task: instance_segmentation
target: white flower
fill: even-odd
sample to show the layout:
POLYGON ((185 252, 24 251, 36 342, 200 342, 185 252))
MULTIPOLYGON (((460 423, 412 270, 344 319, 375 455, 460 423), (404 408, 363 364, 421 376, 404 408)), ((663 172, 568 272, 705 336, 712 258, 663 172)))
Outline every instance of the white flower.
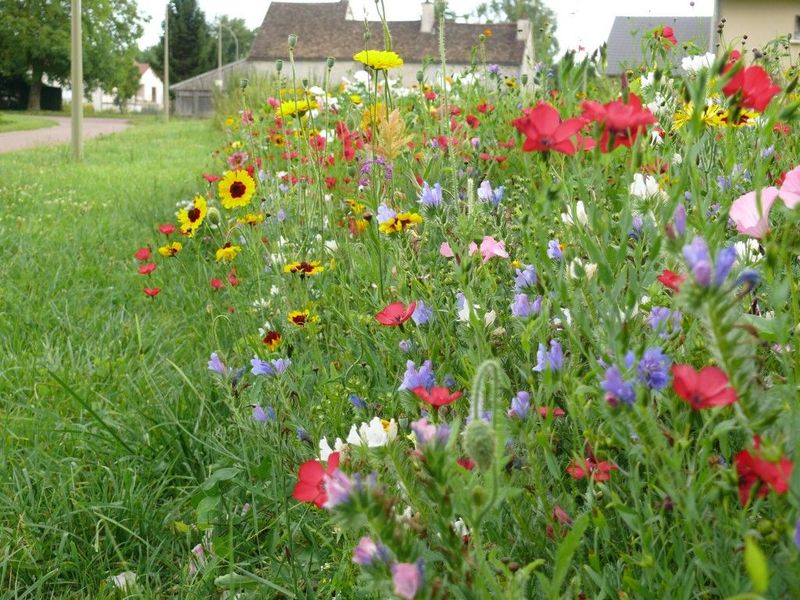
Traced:
POLYGON ((650 130, 651 144, 654 145, 659 145, 663 144, 663 138, 662 138, 659 130, 654 128, 650 130))
POLYGON ((453 530, 455 534, 462 538, 471 534, 463 519, 459 518, 451 524, 453 530))
POLYGON ((597 269, 597 263, 584 263, 580 258, 574 258, 569 265, 569 274, 572 279, 579 279, 579 270, 582 270, 587 280, 592 279, 596 273, 597 269))
POLYGON ((325 247, 329 252, 333 253, 338 249, 338 245, 336 241, 337 240, 326 240, 324 244, 325 247))
POLYGON ((320 457, 320 461, 327 462, 330 455, 334 452, 342 452, 348 447, 341 439, 337 437, 334 444, 334 448, 331 448, 325 436, 319 441, 320 457))
POLYGON ((484 318, 484 322, 487 327, 491 326, 494 322, 496 319, 497 314, 495 310, 493 310, 486 313, 485 312, 484 318))
POLYGON ((759 261, 762 257, 758 241, 755 239, 749 239, 745 241, 739 241, 734 244, 738 259, 743 262, 752 263, 759 261))
POLYGON ((252 307, 256 309, 268 309, 270 305, 269 301, 263 298, 261 298, 256 300, 252 302, 252 307))
POLYGON ((278 286, 274 285, 272 285, 270 289, 270 294, 273 296, 277 296, 280 292, 280 290, 278 286))
POLYGON ((630 194, 636 197, 644 199, 654 196, 663 196, 664 192, 660 188, 656 179, 650 175, 645 176, 639 173, 636 173, 629 189, 630 194))
POLYGON ((643 89, 649 87, 653 85, 655 81, 655 72, 650 72, 645 76, 640 77, 641 88, 643 89))
POLYGON ((562 221, 568 225, 574 225, 576 220, 581 226, 587 226, 588 222, 588 218, 583 201, 580 200, 576 202, 574 214, 571 206, 567 206, 567 212, 561 214, 562 221))
POLYGON ((361 69, 354 72, 353 75, 354 80, 358 83, 367 84, 369 83, 370 77, 369 73, 365 70, 361 69))
POLYGON ((129 590, 135 586, 137 577, 136 573, 130 571, 126 571, 111 577, 111 581, 116 588, 122 590, 129 590))
POLYGON ((318 86, 314 85, 314 86, 309 87, 307 91, 312 95, 315 96, 324 96, 325 94, 325 90, 318 86))
POLYGON ((701 56, 690 56, 684 57, 681 61, 681 68, 688 73, 694 73, 700 70, 709 68, 713 65, 715 58, 715 54, 711 53, 707 53, 701 56))
MULTIPOLYGON (((561 312, 567 325, 571 325, 572 321, 570 310, 566 308, 561 308, 561 312)), ((551 321, 552 324, 557 327, 562 325, 562 320, 558 317, 554 317, 551 321)))
POLYGON ((673 153, 672 160, 673 164, 678 165, 682 164, 682 158, 681 154, 677 153, 673 153))
POLYGON ((355 446, 380 447, 385 445, 397 437, 397 422, 393 419, 384 423, 379 417, 375 417, 368 423, 362 422, 358 429, 354 423, 351 428, 346 440, 350 444, 355 446))

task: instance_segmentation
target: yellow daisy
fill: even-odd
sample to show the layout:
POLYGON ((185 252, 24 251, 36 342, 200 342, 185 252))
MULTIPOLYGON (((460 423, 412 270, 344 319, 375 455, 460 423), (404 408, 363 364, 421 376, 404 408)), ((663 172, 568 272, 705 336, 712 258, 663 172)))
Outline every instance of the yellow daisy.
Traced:
POLYGON ((234 245, 227 241, 224 246, 216 251, 216 259, 218 262, 222 261, 229 262, 234 260, 237 255, 241 252, 241 247, 237 245, 234 245))
POLYGON ((386 70, 401 67, 404 63, 403 59, 397 54, 391 51, 369 50, 364 50, 354 55, 353 60, 360 62, 376 70, 386 70))
POLYGON ((176 241, 166 245, 159 247, 158 251, 161 256, 166 257, 172 257, 181 251, 183 247, 181 243, 176 241))
POLYGON ((282 102, 278 110, 278 115, 284 117, 297 115, 301 116, 310 110, 318 108, 317 102, 313 100, 301 100, 297 101, 288 101, 282 102))
POLYGON ((261 223, 265 220, 265 215, 262 213, 248 213, 243 217, 236 220, 239 224, 255 226, 261 223))
POLYGON ((255 182, 246 170, 240 169, 230 171, 226 171, 223 177, 218 184, 218 191, 223 207, 227 209, 231 209, 248 205, 255 191, 255 182))
POLYGON ((202 224, 208 212, 207 203, 203 196, 197 195, 194 199, 192 207, 188 209, 180 209, 177 216, 181 233, 188 237, 192 237, 202 224))

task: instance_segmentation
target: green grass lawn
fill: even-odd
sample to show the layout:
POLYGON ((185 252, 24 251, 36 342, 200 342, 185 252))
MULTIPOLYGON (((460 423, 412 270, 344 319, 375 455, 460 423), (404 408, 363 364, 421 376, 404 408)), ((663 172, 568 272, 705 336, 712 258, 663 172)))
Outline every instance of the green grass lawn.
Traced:
POLYGON ((55 126, 58 122, 39 115, 32 115, 23 113, 7 112, 2 112, 0 115, 0 133, 15 131, 20 131, 31 130, 55 126))
POLYGON ((0 589, 16 597, 115 597, 107 577, 128 569, 137 572, 145 589, 165 595, 178 582, 159 579, 163 564, 173 566, 187 560, 188 540, 170 528, 172 503, 182 485, 203 475, 202 444, 191 446, 197 408, 191 401, 191 387, 181 374, 181 363, 199 337, 205 334, 204 307, 179 300, 170 304, 150 301, 141 291, 148 283, 137 271, 133 254, 143 242, 157 242, 156 223, 175 221, 169 207, 192 194, 219 138, 206 121, 174 121, 167 125, 147 122, 120 134, 86 142, 85 162, 74 164, 65 146, 0 155, 0 278, 0 499, 0 589))

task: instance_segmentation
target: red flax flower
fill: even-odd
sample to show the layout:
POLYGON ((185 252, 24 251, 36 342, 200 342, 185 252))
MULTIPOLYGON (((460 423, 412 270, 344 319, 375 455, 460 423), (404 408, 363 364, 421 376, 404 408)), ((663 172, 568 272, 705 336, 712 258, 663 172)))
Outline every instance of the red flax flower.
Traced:
POLYGON ((171 224, 162 224, 158 226, 158 228, 161 233, 165 235, 170 235, 175 232, 175 226, 171 224))
POLYGON ((144 292, 148 297, 153 298, 159 294, 161 290, 160 288, 144 288, 144 292))
POLYGON ((680 287, 685 279, 685 275, 678 274, 670 270, 665 269, 660 276, 656 277, 658 281, 668 288, 676 292, 680 291, 680 287))
POLYGON ((139 261, 148 261, 151 255, 151 251, 149 247, 140 247, 133 256, 139 261))
POLYGON ((413 392, 419 399, 437 409, 442 406, 450 404, 461 397, 463 393, 459 391, 451 393, 447 387, 437 386, 432 387, 429 392, 425 387, 420 386, 412 389, 413 392))
POLYGON ((737 399, 736 390, 730 386, 728 376, 722 370, 714 366, 708 366, 697 372, 689 364, 672 365, 673 383, 673 389, 683 400, 687 401, 694 410, 700 410, 733 404, 737 399))
POLYGON ((630 93, 627 104, 620 99, 603 104, 593 101, 583 101, 583 118, 602 124, 603 128, 600 140, 600 147, 603 152, 609 152, 620 146, 630 147, 640 133, 644 132, 647 125, 657 123, 656 119, 649 109, 643 107, 640 99, 637 95, 630 93))
POLYGON ((595 481, 606 481, 610 479, 610 472, 619 468, 616 465, 607 461, 596 462, 591 456, 583 460, 575 459, 567 468, 567 472, 576 479, 581 479, 588 476, 595 481))
POLYGON ((783 457, 774 462, 763 458, 760 449, 760 436, 755 436, 753 441, 754 453, 746 449, 739 452, 734 459, 736 470, 739 476, 739 498, 742 506, 746 506, 749 501, 752 489, 756 484, 760 484, 756 495, 762 497, 767 496, 770 487, 779 495, 785 494, 789 488, 789 484, 794 465, 788 458, 783 457))
POLYGON ((415 310, 416 306, 415 302, 410 303, 407 308, 402 302, 395 302, 388 305, 382 310, 375 315, 376 320, 383 325, 388 326, 397 326, 401 325, 411 317, 415 310))
POLYGON ((334 452, 328 457, 327 466, 327 471, 318 460, 310 460, 305 462, 299 467, 298 476, 298 481, 292 494, 295 499, 302 502, 313 502, 316 506, 321 508, 327 502, 327 494, 325 488, 325 482, 333 473, 338 468, 340 456, 338 452, 334 452))
POLYGON ((148 263, 138 267, 138 272, 143 275, 148 275, 152 273, 156 268, 158 266, 154 263, 148 263))
POLYGON ((578 132, 588 121, 582 118, 573 118, 562 122, 558 111, 551 105, 545 102, 539 102, 535 107, 522 110, 524 116, 512 121, 512 125, 526 138, 522 148, 523 152, 552 150, 573 156, 578 149, 590 149, 593 145, 593 140, 585 140, 578 132))
POLYGON ((661 40, 662 45, 664 48, 668 48, 677 44, 677 39, 674 34, 674 30, 669 26, 661 26, 654 30, 653 34, 655 38, 661 40))
POLYGON ((773 97, 781 91, 780 86, 773 85, 769 76, 761 66, 755 65, 739 70, 731 79, 723 89, 723 93, 727 96, 741 95, 741 103, 744 107, 763 112, 773 97))

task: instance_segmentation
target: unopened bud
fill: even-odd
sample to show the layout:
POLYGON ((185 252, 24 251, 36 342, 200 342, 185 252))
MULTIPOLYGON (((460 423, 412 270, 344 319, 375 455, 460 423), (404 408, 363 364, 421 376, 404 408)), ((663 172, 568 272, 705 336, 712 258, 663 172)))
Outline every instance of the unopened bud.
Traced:
POLYGON ((326 60, 326 64, 328 69, 332 69, 335 63, 335 58, 333 57, 328 57, 326 60))
POLYGON ((276 70, 279 74, 282 70, 283 66, 283 60, 279 59, 277 59, 275 65, 276 70))
POLYGON ((288 37, 288 45, 290 49, 294 49, 295 48, 297 43, 297 39, 298 39, 296 34, 290 34, 288 37))
POLYGON ((464 449, 467 456, 473 460, 479 469, 485 471, 490 468, 494 460, 495 438, 492 426, 479 418, 473 419, 467 427, 464 436, 464 449))

